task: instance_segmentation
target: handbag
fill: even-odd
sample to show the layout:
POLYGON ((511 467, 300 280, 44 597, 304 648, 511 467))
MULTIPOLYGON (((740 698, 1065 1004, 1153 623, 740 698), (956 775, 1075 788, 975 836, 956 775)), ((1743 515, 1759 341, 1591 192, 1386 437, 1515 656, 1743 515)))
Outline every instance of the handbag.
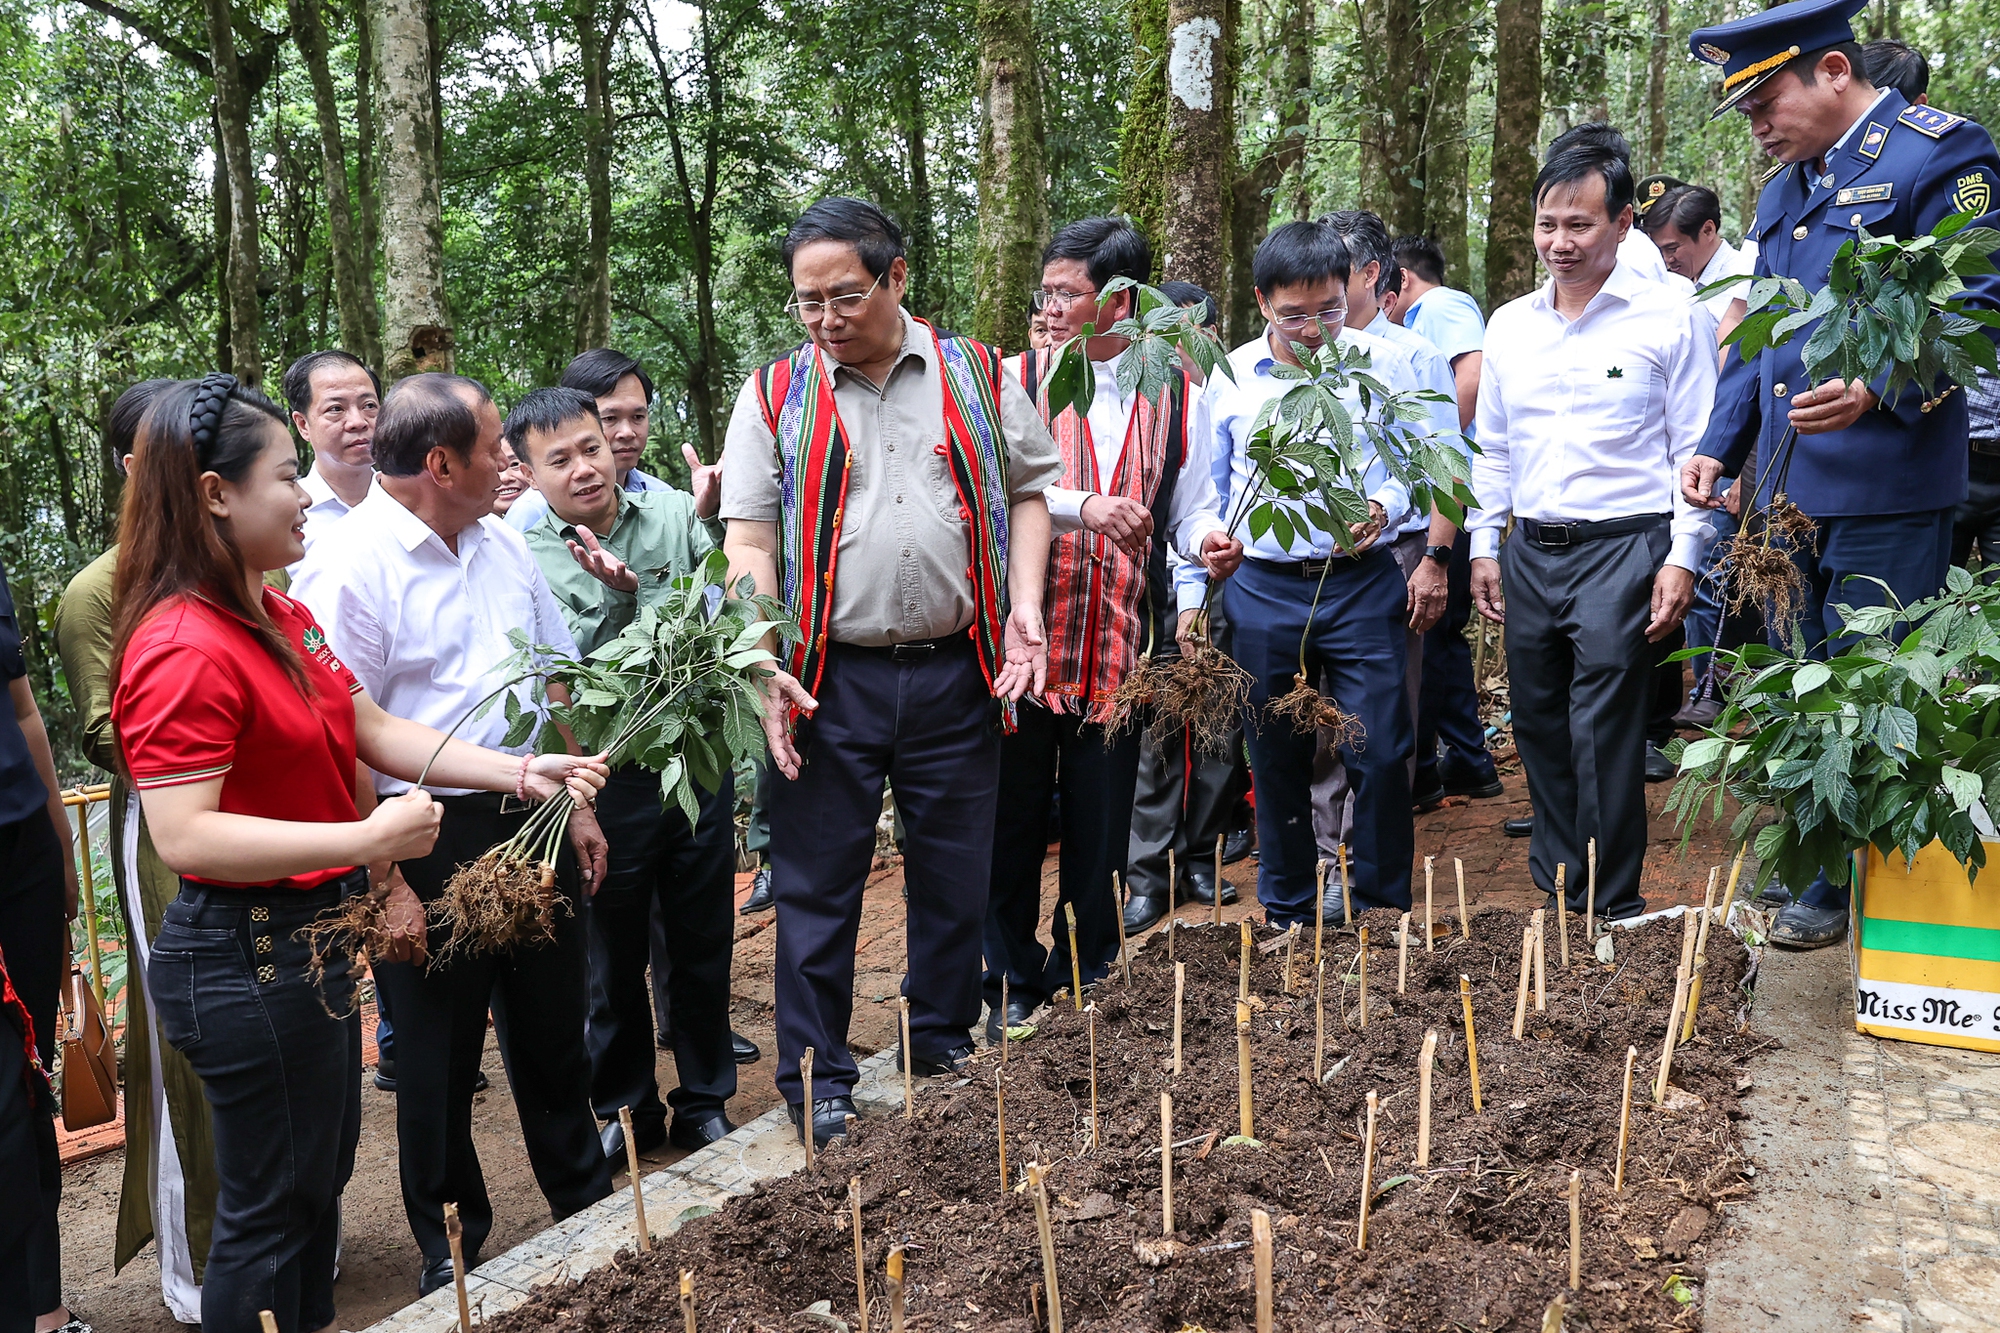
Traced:
POLYGON ((102 1015, 95 994, 84 979, 80 966, 73 965, 61 998, 64 1021, 61 1064, 62 1076, 61 1111, 65 1129, 72 1132, 108 1123, 117 1115, 117 1080, 116 1055, 111 1033, 102 1015))

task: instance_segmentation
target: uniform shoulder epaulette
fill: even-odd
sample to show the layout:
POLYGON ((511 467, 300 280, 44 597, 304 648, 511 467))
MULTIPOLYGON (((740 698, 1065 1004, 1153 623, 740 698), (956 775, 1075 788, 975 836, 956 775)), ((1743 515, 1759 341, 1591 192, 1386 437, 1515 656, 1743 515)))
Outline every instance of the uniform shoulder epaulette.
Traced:
POLYGON ((1936 140, 1965 122, 1964 118, 1931 106, 1908 106, 1898 117, 1898 121, 1936 140))
POLYGON ((1781 161, 1762 174, 1759 178, 1757 183, 1760 188, 1767 184, 1774 179, 1792 164, 1781 161))

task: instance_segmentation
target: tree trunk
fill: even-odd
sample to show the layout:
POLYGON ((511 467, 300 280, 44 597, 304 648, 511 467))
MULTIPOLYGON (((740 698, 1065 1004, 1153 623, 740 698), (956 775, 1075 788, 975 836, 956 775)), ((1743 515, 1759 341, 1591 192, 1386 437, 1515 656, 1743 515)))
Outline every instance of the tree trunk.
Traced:
POLYGON ((576 350, 607 346, 610 340, 611 317, 610 237, 612 221, 612 170, 615 128, 609 85, 610 63, 626 13, 623 0, 614 0, 601 26, 598 0, 579 0, 573 14, 584 81, 585 111, 582 125, 585 174, 588 200, 588 248, 577 313, 576 350))
POLYGON ((329 67, 327 32, 319 0, 288 0, 292 34, 310 77, 320 138, 321 162, 333 285, 340 326, 340 345, 369 365, 380 364, 380 346, 370 339, 371 323, 364 311, 364 303, 373 303, 372 286, 366 283, 357 253, 353 217, 348 188, 345 146, 337 99, 329 67))
POLYGON ((1426 38, 1432 72, 1432 99, 1425 144, 1422 229, 1444 250, 1448 279, 1462 286, 1469 276, 1467 102, 1473 70, 1471 30, 1475 15, 1469 0, 1451 0, 1437 5, 1426 38))
POLYGON ((910 212, 909 225, 910 278, 906 299, 911 311, 931 319, 941 303, 941 266, 936 236, 932 190, 929 171, 926 106, 921 72, 913 65, 906 68, 902 110, 909 167, 910 212))
POLYGON ((1417 231, 1424 225, 1426 181, 1422 172, 1434 79, 1418 0, 1382 0, 1385 46, 1380 68, 1391 75, 1377 86, 1383 95, 1384 141, 1387 149, 1380 212, 1393 235, 1417 231))
POLYGON ((1486 298, 1489 310, 1528 291, 1534 286, 1533 215, 1532 185, 1536 174, 1542 101, 1541 70, 1541 0, 1496 0, 1495 21, 1494 126, 1492 145, 1492 186, 1486 250, 1486 298))
POLYGON ((1167 0, 1130 0, 1129 11, 1134 62, 1120 134, 1120 207, 1149 238, 1157 254, 1162 245, 1165 189, 1164 176, 1168 124, 1167 101, 1167 0))
POLYGON ((979 42, 979 240, 975 263, 975 336, 1009 350, 1027 347, 1026 294, 1040 283, 1040 249, 1048 233, 1049 219, 1040 72, 1035 44, 1032 0, 979 0, 977 15, 979 42))
POLYGON ((1274 196, 1288 174, 1302 167, 1305 157, 1305 130, 1311 109, 1312 57, 1316 0, 1287 0, 1283 22, 1283 59, 1277 91, 1278 124, 1276 134, 1257 161, 1237 177, 1233 193, 1230 235, 1231 270, 1227 293, 1215 292, 1224 315, 1225 335, 1233 347, 1254 337, 1259 321, 1252 271, 1255 251, 1268 231, 1274 196))
POLYGON ((1668 124, 1667 91, 1667 76, 1670 47, 1674 44, 1669 0, 1653 0, 1652 15, 1654 36, 1648 59, 1647 98, 1648 126, 1646 168, 1648 173, 1662 172, 1665 168, 1668 124))
POLYGON ((440 175, 436 155, 438 114, 433 98, 432 47, 429 0, 367 0, 371 3, 381 124, 380 200, 385 270, 383 378, 392 381, 414 373, 452 370, 455 341, 444 287, 440 175))
POLYGON ((226 185, 229 210, 224 288, 229 316, 228 370, 252 388, 262 384, 261 307, 258 291, 260 260, 256 207, 257 193, 256 166, 250 145, 250 100, 235 45, 228 0, 204 0, 214 79, 214 99, 221 173, 226 185))
POLYGON ((1223 293, 1229 254, 1229 211, 1234 181, 1233 24, 1226 0, 1169 0, 1167 41, 1168 141, 1166 154, 1163 277, 1194 282, 1212 293, 1223 293))
POLYGON ((380 245, 379 208, 376 187, 376 162, 377 136, 372 23, 366 0, 355 0, 353 14, 355 24, 356 196, 359 211, 357 265, 366 298, 363 305, 367 341, 375 354, 370 364, 379 368, 381 357, 381 311, 375 284, 377 257, 380 245))

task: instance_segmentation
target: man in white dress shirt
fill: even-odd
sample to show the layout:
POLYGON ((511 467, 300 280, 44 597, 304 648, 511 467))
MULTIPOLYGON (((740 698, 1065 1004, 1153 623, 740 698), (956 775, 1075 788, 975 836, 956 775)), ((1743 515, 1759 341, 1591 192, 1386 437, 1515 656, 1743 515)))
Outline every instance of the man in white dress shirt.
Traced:
MULTIPOLYGON (((1366 739, 1339 748, 1354 793, 1353 898, 1357 907, 1409 907, 1413 842, 1408 763, 1413 748, 1411 715, 1405 690, 1408 587, 1383 538, 1399 529, 1411 508, 1409 493, 1379 458, 1370 458, 1364 478, 1371 519, 1346 535, 1346 555, 1296 507, 1290 514, 1298 538, 1286 547, 1271 532, 1252 540, 1229 590, 1234 656, 1254 679, 1246 720, 1246 739, 1255 783, 1260 863, 1258 892, 1272 926, 1314 921, 1316 851, 1310 812, 1310 779, 1317 738, 1265 713, 1268 701, 1291 690, 1304 643, 1304 672, 1361 724, 1366 739)), ((1234 382, 1217 375, 1206 386, 1212 425, 1220 511, 1232 513, 1256 498, 1242 496, 1261 474, 1244 453, 1261 407, 1293 385, 1276 370, 1299 363, 1294 343, 1314 349, 1329 335, 1370 352, 1369 372, 1397 391, 1418 387, 1414 356, 1400 344, 1345 326, 1351 261, 1337 231, 1322 222, 1294 222, 1274 230, 1258 248, 1252 270, 1266 331, 1231 354, 1234 382)), ((1204 579, 1198 565, 1176 580, 1184 617, 1200 603, 1204 579)), ((1456 409, 1440 403, 1428 429, 1456 428, 1456 409)))
POLYGON ((1690 280, 1698 291, 1728 279, 1740 277, 1747 281, 1699 297, 1717 323, 1718 339, 1726 336, 1744 316, 1748 279, 1755 267, 1755 254, 1731 245, 1720 233, 1720 200, 1713 190, 1697 185, 1682 185, 1665 192, 1647 212, 1642 224, 1670 271, 1690 280))
POLYGON ((1094 328, 1084 345, 1096 386, 1087 414, 1070 407, 1051 418, 1045 384, 1054 354, 1031 352, 1007 361, 1006 372, 1032 394, 1058 445, 1062 474, 1046 492, 1053 538, 1043 601, 1050 646, 1045 708, 1031 701, 1019 711, 1017 729, 1003 739, 985 942, 989 1037, 998 1040, 1002 975, 1008 979, 1009 1025, 1015 1025, 1071 979, 1070 946, 1062 908, 1075 907, 1079 974, 1086 985, 1105 975, 1117 953, 1122 926, 1110 879, 1125 874, 1141 746, 1139 729, 1118 718, 1112 700, 1146 644, 1166 637, 1166 546, 1210 558, 1219 574, 1233 570, 1243 548, 1222 533, 1208 461, 1208 418, 1204 393, 1179 365, 1158 404, 1121 392, 1117 375, 1130 340, 1103 333, 1132 312, 1138 294, 1130 290, 1103 299, 1102 289, 1119 276, 1146 282, 1153 258, 1144 235, 1125 217, 1093 217, 1065 225, 1047 246, 1036 305, 1046 314, 1052 349, 1094 328), (1060 885, 1048 950, 1037 939, 1052 794, 1061 796, 1060 885))
POLYGON ((1482 615, 1505 625, 1515 733, 1535 810, 1530 866, 1536 884, 1553 893, 1558 865, 1567 866, 1568 908, 1585 909, 1587 842, 1598 842, 1597 910, 1610 918, 1642 912, 1639 880, 1646 839, 1643 762, 1658 643, 1677 629, 1688 605, 1708 526, 1673 483, 1705 430, 1717 370, 1712 317, 1677 291, 1639 277, 1621 259, 1619 246, 1632 224, 1633 181, 1622 156, 1586 142, 1552 157, 1537 178, 1535 241, 1551 281, 1494 312, 1484 351, 1472 488, 1482 505, 1471 517, 1473 597, 1482 615), (1510 514, 1519 521, 1504 548, 1499 541, 1510 514))
MULTIPOLYGON (((564 617, 523 538, 490 513, 502 466, 500 417, 486 389, 465 377, 427 373, 399 381, 385 398, 375 438, 379 485, 310 551, 290 591, 315 611, 335 651, 384 706, 476 744, 527 754, 534 744, 502 745, 509 724, 501 709, 466 718, 497 684, 492 670, 511 655, 510 629, 567 654, 575 651, 564 617)), ((394 996, 399 1044, 398 1153, 405 1209, 423 1261, 420 1294, 454 1280, 442 1206, 456 1201, 464 1227, 463 1255, 473 1267, 494 1218, 471 1135, 471 1107, 490 1008, 534 1175, 558 1220, 608 1194, 609 1174, 590 1101, 590 1065, 583 1039, 587 1004, 584 929, 574 901, 602 878, 606 848, 591 810, 577 810, 568 828, 577 856, 559 859, 557 885, 572 905, 556 909, 553 941, 506 951, 439 955, 443 939, 432 940, 429 966, 389 962, 376 968, 377 981, 394 996)), ((444 815, 432 854, 399 864, 407 883, 391 889, 390 911, 415 923, 455 869, 518 831, 530 807, 505 796, 431 787, 444 815)), ((409 785, 377 774, 376 792, 393 795, 409 785)))
MULTIPOLYGON (((376 373, 351 354, 339 349, 326 349, 305 354, 289 365, 281 381, 294 428, 314 453, 311 467, 298 481, 312 500, 302 538, 307 551, 336 519, 342 518, 366 496, 374 482, 373 443, 381 393, 376 373)), ((287 572, 295 576, 300 566, 296 563, 287 572)))

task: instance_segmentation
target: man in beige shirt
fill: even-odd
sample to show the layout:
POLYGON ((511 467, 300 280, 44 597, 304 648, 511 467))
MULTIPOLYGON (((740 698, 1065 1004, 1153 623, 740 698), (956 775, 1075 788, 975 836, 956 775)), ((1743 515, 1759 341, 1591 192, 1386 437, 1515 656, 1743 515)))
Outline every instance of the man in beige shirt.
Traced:
POLYGON ((1047 663, 1041 599, 1051 530, 1043 492, 1059 475, 1058 453, 1030 397, 1001 370, 998 350, 937 331, 900 309, 908 274, 900 229, 873 204, 838 197, 815 204, 792 225, 782 248, 808 342, 751 377, 739 396, 724 450, 721 509, 733 582, 749 573, 760 591, 782 597, 802 630, 769 684, 766 729, 781 778, 772 794, 770 860, 779 921, 776 969, 777 1082, 795 1120, 822 1145, 843 1133, 856 1071, 847 1046, 860 909, 886 778, 893 786, 907 833, 909 1049, 899 1053, 920 1074, 956 1072, 973 1049, 968 1030, 980 1015, 981 927, 987 902, 1002 727, 1023 692, 1042 693, 1047 663), (799 1060, 812 1049, 814 1102, 806 1108, 799 1060))

